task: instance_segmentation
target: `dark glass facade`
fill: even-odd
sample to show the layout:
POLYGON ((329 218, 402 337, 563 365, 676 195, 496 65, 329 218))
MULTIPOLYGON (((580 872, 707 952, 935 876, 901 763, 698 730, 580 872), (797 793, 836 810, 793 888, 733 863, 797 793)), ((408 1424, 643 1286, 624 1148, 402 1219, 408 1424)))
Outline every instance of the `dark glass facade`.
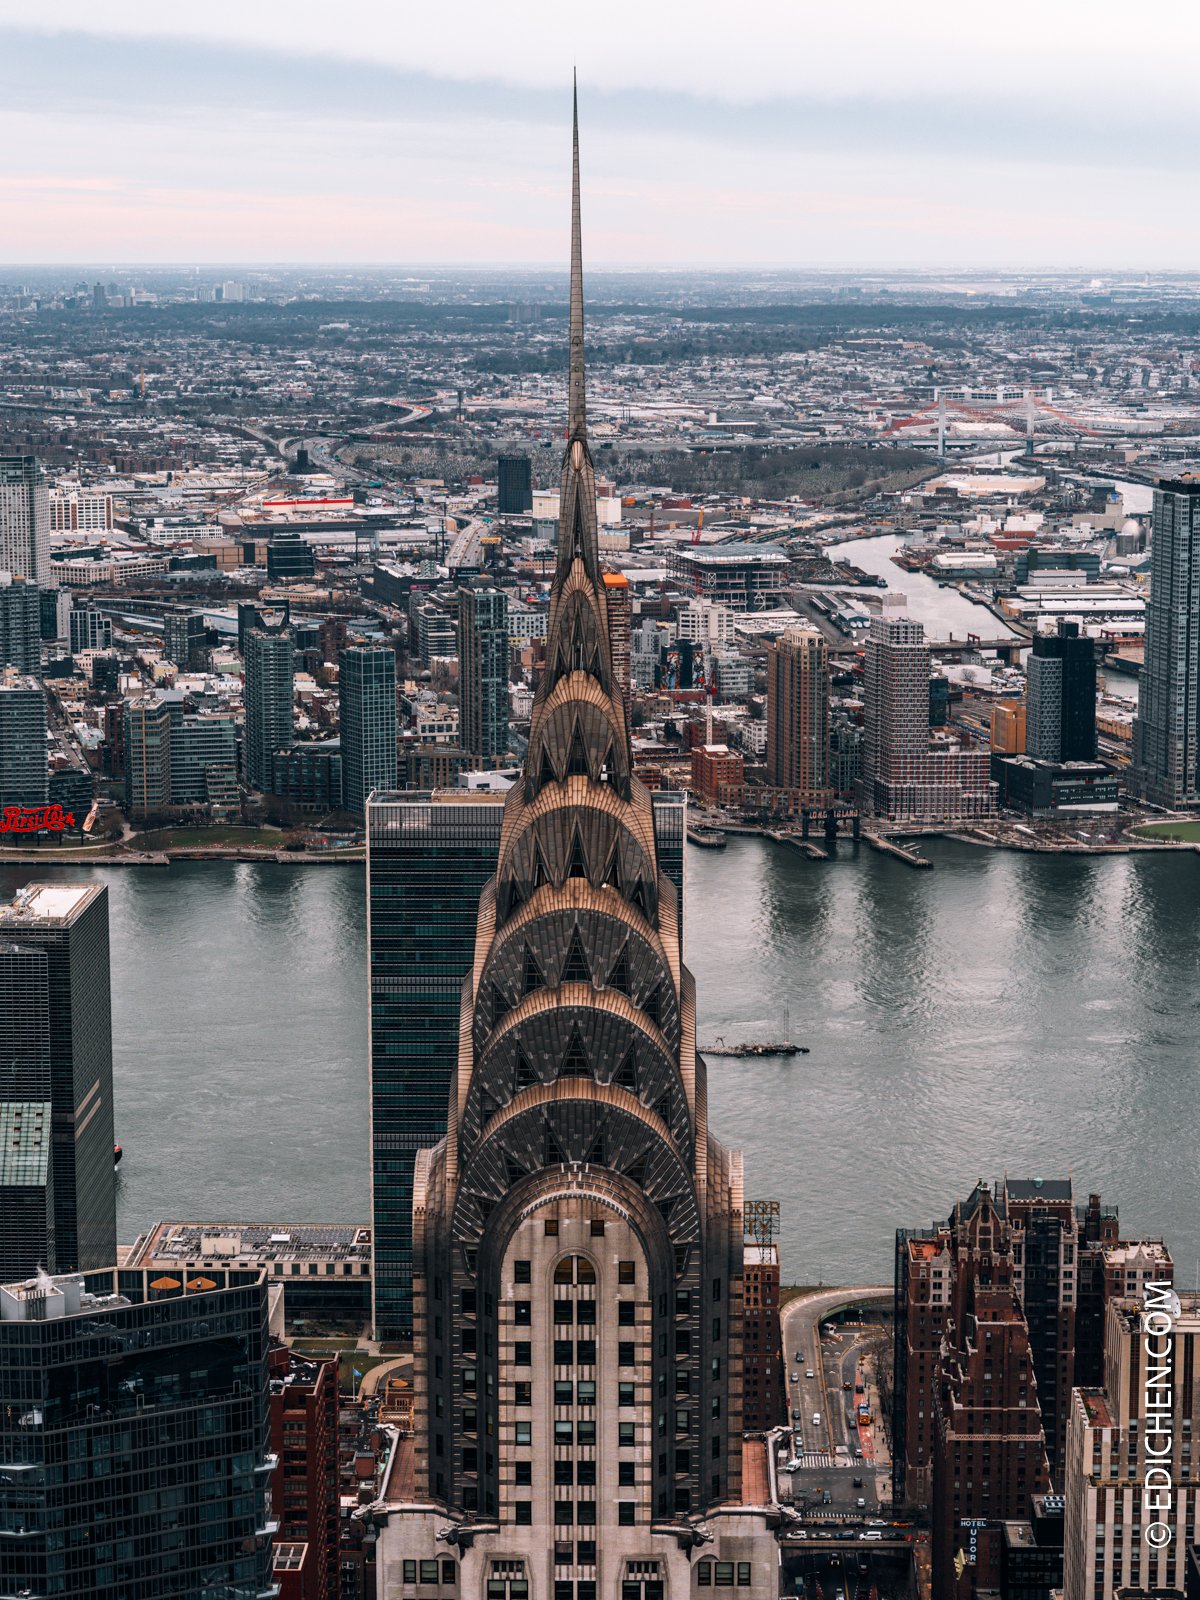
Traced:
POLYGON ((499 456, 498 461, 498 510, 501 515, 520 514, 530 512, 532 505, 532 463, 529 457, 499 456))
POLYGON ((355 645, 342 651, 339 660, 340 733, 343 761, 343 808, 360 817, 364 815, 367 796, 374 790, 394 790, 397 783, 397 733, 395 655, 389 647, 355 645))
POLYGON ((107 888, 98 884, 28 885, 11 905, 0 908, 0 942, 43 950, 47 959, 46 1013, 53 1126, 52 1161, 56 1269, 61 1272, 91 1269, 113 1261, 116 1255, 111 1009, 107 888))
POLYGON ((151 1273, 110 1271, 0 1290, 0 1592, 76 1600, 225 1600, 271 1594, 267 1385, 267 1304, 264 1274, 219 1272, 222 1284, 206 1292, 151 1273))
POLYGON ((41 1268, 55 1270, 49 1029, 49 987, 47 954, 41 949, 0 939, 0 1282, 27 1276, 41 1268))
MULTIPOLYGON (((445 1132, 451 1075, 457 1060, 462 982, 473 959, 480 895, 496 868, 505 798, 502 793, 444 791, 377 794, 368 807, 368 910, 374 1250, 374 1323, 379 1339, 408 1339, 412 1330, 412 1183, 417 1150, 436 1144, 445 1132)), ((681 792, 653 796, 658 865, 683 897, 685 801, 681 792)))
POLYGON ((507 752, 509 737, 509 652, 506 595, 492 587, 465 587, 459 590, 460 734, 461 747, 487 768, 499 764, 507 752))

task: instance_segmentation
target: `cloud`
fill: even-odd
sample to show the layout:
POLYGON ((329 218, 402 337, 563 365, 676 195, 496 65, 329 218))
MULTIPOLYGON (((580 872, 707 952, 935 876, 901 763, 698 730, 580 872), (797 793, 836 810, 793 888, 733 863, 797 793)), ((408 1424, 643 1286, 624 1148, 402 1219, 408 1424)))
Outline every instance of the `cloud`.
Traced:
MULTIPOLYGON (((23 13, 6 32, 6 107, 0 114, 11 251, 25 262, 70 259, 553 262, 561 257, 569 106, 565 52, 580 44, 588 260, 632 264, 969 264, 1192 265, 1200 248, 1200 226, 1177 204, 1181 182, 1192 180, 1200 111, 1188 97, 1137 93, 1154 67, 1147 29, 1130 38, 1108 0, 1091 7, 1087 34, 1071 43, 1060 5, 1034 34, 1019 36, 1022 0, 997 19, 959 6, 953 30, 941 0, 900 8, 858 0, 853 28, 826 8, 761 2, 718 34, 715 7, 698 0, 684 21, 670 0, 655 0, 634 32, 625 0, 580 20, 535 4, 441 8, 433 16, 341 0, 332 34, 327 6, 211 3, 199 12, 122 0, 102 10, 69 3, 55 5, 57 28, 30 27, 23 13)), ((1166 0, 1154 14, 1194 34, 1196 20, 1166 0)))

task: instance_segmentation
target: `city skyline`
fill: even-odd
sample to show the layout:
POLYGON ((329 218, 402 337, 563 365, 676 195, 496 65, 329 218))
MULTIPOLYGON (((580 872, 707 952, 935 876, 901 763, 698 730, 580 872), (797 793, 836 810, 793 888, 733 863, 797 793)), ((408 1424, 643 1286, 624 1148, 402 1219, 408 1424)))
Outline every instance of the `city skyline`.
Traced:
POLYGON ((1009 7, 1004 29, 935 0, 902 14, 872 0, 855 28, 776 4, 757 7, 730 39, 717 10, 660 5, 651 19, 626 3, 567 23, 540 1, 501 23, 485 5, 404 25, 370 0, 350 4, 332 41, 315 7, 253 9, 218 6, 175 15, 128 0, 102 14, 78 4, 58 6, 52 28, 2 6, 13 89, 0 121, 10 157, 0 196, 18 222, 13 261, 540 263, 555 261, 554 172, 547 132, 561 117, 572 60, 579 60, 594 145, 589 258, 598 265, 1030 266, 1149 271, 1192 266, 1200 230, 1175 203, 1197 132, 1194 108, 1156 94, 1159 55, 1196 42, 1196 15, 1180 4, 1157 9, 1157 27, 1131 37, 1119 5, 1089 7, 1086 30, 1072 8, 1009 7))

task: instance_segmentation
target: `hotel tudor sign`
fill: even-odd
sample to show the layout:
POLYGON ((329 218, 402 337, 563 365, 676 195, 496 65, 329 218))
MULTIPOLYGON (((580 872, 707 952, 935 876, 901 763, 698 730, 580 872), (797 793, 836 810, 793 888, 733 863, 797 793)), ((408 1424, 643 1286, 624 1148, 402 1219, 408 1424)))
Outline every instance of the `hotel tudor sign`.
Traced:
POLYGON ((745 1238, 761 1244, 771 1243, 776 1237, 779 1231, 780 1217, 780 1202, 776 1199, 745 1200, 743 1213, 745 1238))

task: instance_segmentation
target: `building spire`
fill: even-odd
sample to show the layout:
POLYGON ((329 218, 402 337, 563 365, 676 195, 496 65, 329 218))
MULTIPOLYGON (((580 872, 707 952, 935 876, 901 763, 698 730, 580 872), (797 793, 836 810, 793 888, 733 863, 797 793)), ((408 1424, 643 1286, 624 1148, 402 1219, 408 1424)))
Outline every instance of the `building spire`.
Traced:
POLYGON ((573 80, 573 123, 569 355, 569 394, 568 441, 586 436, 584 342, 579 151, 577 85, 573 80))

